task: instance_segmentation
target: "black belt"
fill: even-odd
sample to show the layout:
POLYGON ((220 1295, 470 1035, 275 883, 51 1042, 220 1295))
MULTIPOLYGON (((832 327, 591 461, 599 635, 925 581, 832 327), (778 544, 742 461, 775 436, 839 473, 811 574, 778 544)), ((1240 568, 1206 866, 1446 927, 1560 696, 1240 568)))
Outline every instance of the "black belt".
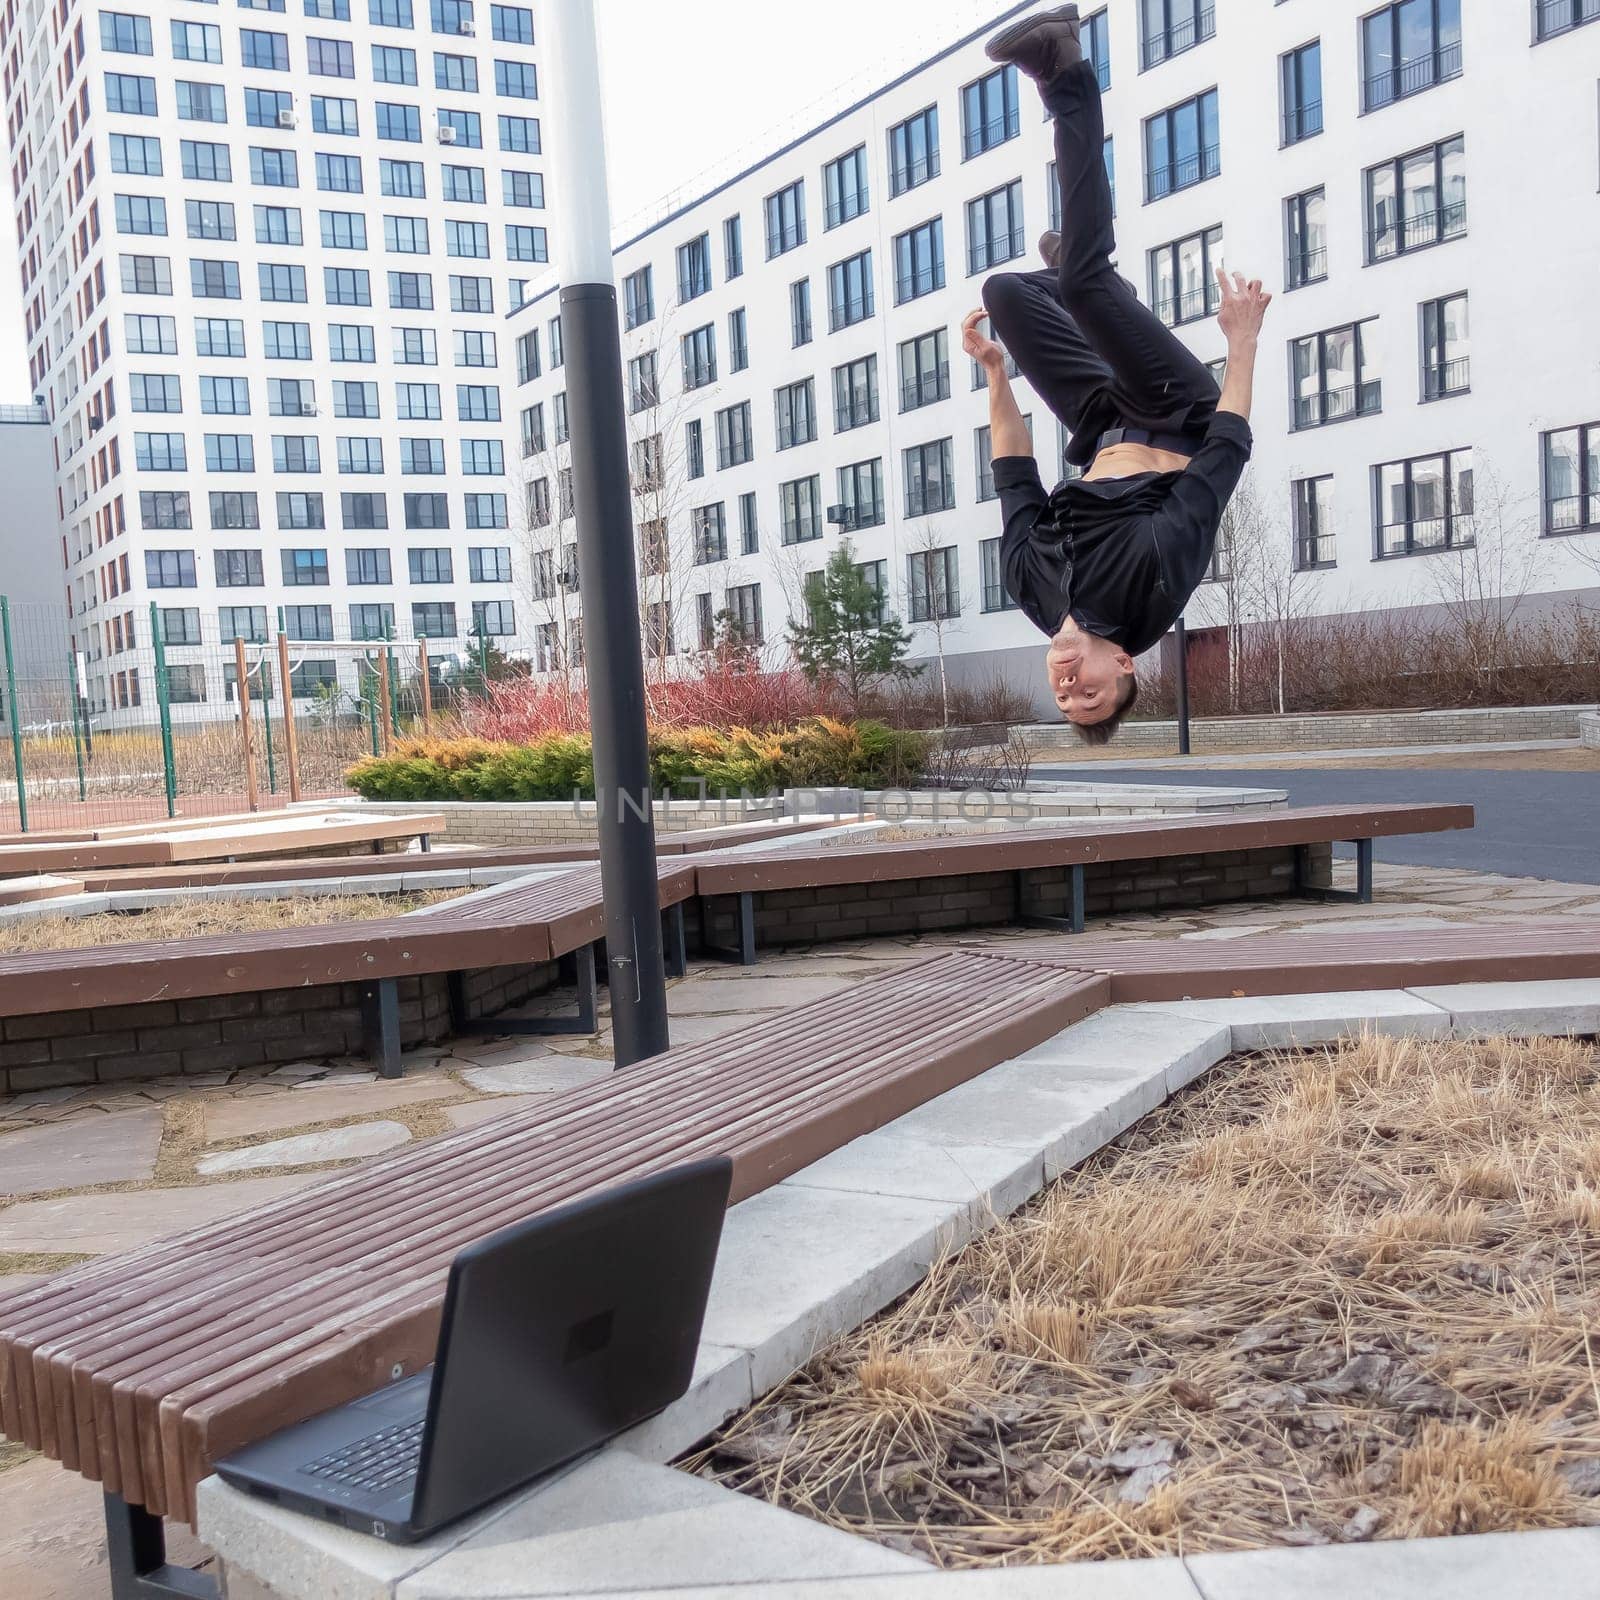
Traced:
POLYGON ((1101 433, 1096 446, 1097 452, 1118 444, 1138 444, 1171 453, 1191 457, 1196 454, 1202 441, 1187 435, 1171 434, 1136 428, 1112 428, 1101 433))

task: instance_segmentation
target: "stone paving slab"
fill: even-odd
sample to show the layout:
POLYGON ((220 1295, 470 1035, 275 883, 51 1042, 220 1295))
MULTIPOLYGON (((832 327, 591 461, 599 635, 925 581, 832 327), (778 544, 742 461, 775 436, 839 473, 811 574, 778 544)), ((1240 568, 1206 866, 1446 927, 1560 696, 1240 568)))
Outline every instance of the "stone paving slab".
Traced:
POLYGON ((0 1252, 98 1254, 127 1250, 167 1234, 242 1212, 317 1181, 315 1174, 251 1178, 225 1183, 130 1191, 112 1195, 81 1195, 21 1201, 0 1211, 0 1252))
POLYGON ((1108 1008, 1080 1022, 1018 1058, 1020 1062, 1054 1067, 1119 1068, 1142 1071, 1163 1070, 1168 1093, 1175 1092, 1228 1055, 1233 1047, 1230 1022, 1182 1015, 1173 1009, 1159 1014, 1124 1005, 1108 1008))
POLYGON ((1319 1045, 1366 1032, 1398 1036, 1440 1037, 1450 1031, 1450 1013, 1406 991, 1396 990, 1173 1001, 1132 1006, 1129 1010, 1161 1012, 1230 1025, 1232 1051, 1254 1051, 1319 1045))
MULTIPOLYGON (((719 1586, 637 1591, 630 1600, 1207 1600, 1179 1558, 1145 1560, 1078 1562, 1050 1566, 924 1573, 877 1577, 724 1584, 719 1586)), ((1297 1600, 1286 1593, 1276 1600, 1297 1600)))
POLYGON ((493 1119, 538 1103, 543 1097, 536 1094, 500 1095, 442 1108, 444 1117, 453 1128, 476 1126, 493 1119))
MULTIPOLYGON (((675 985, 668 991, 669 1012, 676 1015, 789 1008, 828 997, 849 986, 850 979, 835 977, 765 977, 754 971, 749 977, 700 979, 675 985)), ((870 977, 870 971, 862 970, 860 977, 870 977)))
POLYGON ((1487 983, 1432 986, 1411 989, 1411 994, 1450 1013, 1456 1030, 1482 1036, 1510 1033, 1520 1035, 1556 1033, 1600 1034, 1600 980, 1570 979, 1520 983, 1487 983))
POLYGON ((274 1096, 207 1101, 205 1111, 207 1140, 214 1142, 271 1133, 287 1128, 384 1112, 396 1108, 454 1096, 461 1092, 458 1084, 448 1081, 404 1081, 331 1086, 301 1086, 274 1096))
POLYGON ((113 1115, 32 1128, 0 1138, 0 1197, 32 1195, 99 1184, 148 1180, 153 1175, 164 1128, 163 1114, 157 1106, 113 1115))
POLYGON ((399 1122, 380 1120, 318 1131, 205 1155, 198 1161, 196 1171, 202 1176, 312 1165, 379 1154, 411 1141, 411 1131, 399 1122))
POLYGON ((463 1068, 461 1078, 474 1089, 489 1094, 516 1094, 545 1093, 577 1087, 600 1080, 610 1075, 614 1067, 610 1061, 596 1058, 555 1054, 543 1054, 530 1060, 463 1068))

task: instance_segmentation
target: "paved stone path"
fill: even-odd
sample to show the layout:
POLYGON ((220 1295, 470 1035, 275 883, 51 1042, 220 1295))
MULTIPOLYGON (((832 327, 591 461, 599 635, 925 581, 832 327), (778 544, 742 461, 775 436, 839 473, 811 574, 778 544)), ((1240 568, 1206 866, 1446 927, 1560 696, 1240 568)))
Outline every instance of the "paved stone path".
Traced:
MULTIPOLYGON (((610 1071, 610 1035, 604 1013, 596 1039, 475 1038, 408 1052, 404 1080, 382 1083, 360 1062, 322 1062, 0 1098, 0 1287, 256 1204, 373 1152, 477 1122, 610 1071)), ((1565 916, 1600 916, 1600 887, 1467 871, 1379 864, 1374 905, 1261 902, 1095 922, 1096 935, 1208 940, 1337 924, 1369 930, 1565 916)), ((768 955, 750 971, 713 963, 697 967, 668 990, 674 1044, 700 1041, 954 944, 1061 951, 1072 937, 1020 928, 860 942, 768 955)), ((78 1477, 0 1443, 0 1595, 7 1600, 105 1600, 98 1495, 78 1477)))

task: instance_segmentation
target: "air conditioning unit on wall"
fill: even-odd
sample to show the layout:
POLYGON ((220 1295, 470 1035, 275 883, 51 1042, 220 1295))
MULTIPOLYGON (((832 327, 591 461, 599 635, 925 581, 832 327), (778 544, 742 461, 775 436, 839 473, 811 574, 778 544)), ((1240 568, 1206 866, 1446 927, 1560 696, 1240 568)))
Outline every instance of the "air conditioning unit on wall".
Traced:
POLYGON ((438 143, 449 145, 457 142, 457 130, 452 126, 440 126, 437 131, 438 143))

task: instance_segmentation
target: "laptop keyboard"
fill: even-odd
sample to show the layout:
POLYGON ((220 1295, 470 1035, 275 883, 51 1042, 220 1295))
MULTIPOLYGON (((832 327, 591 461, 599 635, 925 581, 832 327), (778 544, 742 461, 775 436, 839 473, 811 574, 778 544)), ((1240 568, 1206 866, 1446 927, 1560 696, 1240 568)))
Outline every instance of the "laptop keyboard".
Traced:
POLYGON ((304 1471, 323 1480, 375 1492, 387 1490, 415 1476, 419 1465, 425 1418, 386 1428, 340 1448, 311 1463, 304 1471))

